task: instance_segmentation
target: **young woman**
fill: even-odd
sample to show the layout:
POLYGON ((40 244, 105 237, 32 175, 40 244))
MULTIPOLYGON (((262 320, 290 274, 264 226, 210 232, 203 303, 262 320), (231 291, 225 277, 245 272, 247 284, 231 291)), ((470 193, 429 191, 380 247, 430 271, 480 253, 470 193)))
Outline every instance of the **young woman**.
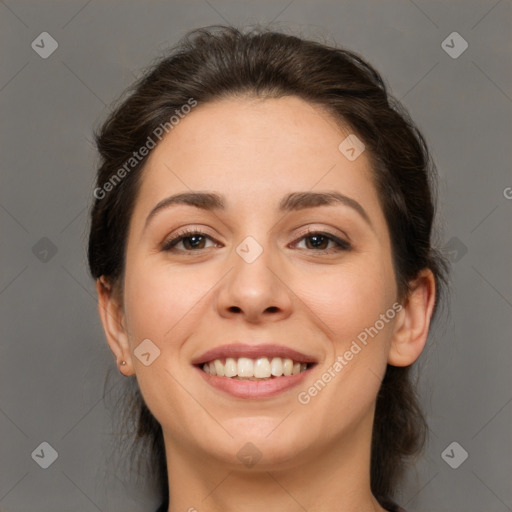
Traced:
POLYGON ((241 32, 233 28, 216 27, 193 31, 167 56, 150 69, 103 125, 96 138, 101 159, 92 207, 88 257, 92 276, 96 279, 100 314, 108 342, 121 372, 134 381, 138 437, 148 442, 148 456, 162 491, 161 511, 321 511, 366 512, 403 510, 393 501, 407 456, 420 452, 427 430, 410 378, 410 369, 424 348, 445 274, 445 264, 432 244, 434 171, 424 139, 401 106, 390 97, 378 72, 352 52, 268 30, 241 32))

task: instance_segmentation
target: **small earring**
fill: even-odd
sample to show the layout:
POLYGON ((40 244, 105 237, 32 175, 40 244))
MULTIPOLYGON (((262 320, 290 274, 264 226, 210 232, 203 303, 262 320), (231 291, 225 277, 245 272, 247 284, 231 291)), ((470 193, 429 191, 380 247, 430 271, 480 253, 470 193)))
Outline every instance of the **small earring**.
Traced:
POLYGON ((126 365, 126 361, 123 360, 121 363, 122 366, 126 365))

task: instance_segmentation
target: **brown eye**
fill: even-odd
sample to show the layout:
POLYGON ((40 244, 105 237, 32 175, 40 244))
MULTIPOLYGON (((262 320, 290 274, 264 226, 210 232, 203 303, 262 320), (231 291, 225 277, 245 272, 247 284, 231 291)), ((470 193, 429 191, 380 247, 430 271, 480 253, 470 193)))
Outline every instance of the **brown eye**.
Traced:
POLYGON ((326 250, 329 243, 331 240, 328 238, 322 235, 311 235, 307 237, 305 237, 306 242, 306 246, 312 246, 307 248, 310 248, 326 250), (309 245, 308 243, 309 240, 309 245))
POLYGON ((295 244, 297 244, 304 240, 307 249, 319 252, 331 252, 346 251, 351 249, 351 245, 347 242, 330 233, 318 232, 308 232, 306 235, 301 237, 295 244), (330 243, 334 244, 329 247, 330 243))
POLYGON ((213 239, 204 233, 197 231, 191 231, 180 234, 163 244, 162 251, 174 251, 172 250, 190 252, 201 250, 207 248, 205 245, 208 239, 214 242, 213 239), (177 247, 182 244, 183 248, 177 247))

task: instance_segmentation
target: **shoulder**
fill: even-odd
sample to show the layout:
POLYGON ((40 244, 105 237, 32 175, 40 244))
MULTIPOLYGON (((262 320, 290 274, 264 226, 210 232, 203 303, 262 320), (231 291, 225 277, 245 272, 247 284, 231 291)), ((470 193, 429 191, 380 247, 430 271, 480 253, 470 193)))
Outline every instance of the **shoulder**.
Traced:
MULTIPOLYGON (((387 511, 392 512, 407 512, 406 510, 396 504, 390 503, 391 504, 387 504, 383 505, 387 511)), ((156 511, 159 512, 161 511, 156 511)))
MULTIPOLYGON (((160 507, 155 511, 157 512, 168 512, 168 504, 167 502, 163 502, 160 507)), ((396 512, 400 512, 402 511, 398 511, 396 512)))

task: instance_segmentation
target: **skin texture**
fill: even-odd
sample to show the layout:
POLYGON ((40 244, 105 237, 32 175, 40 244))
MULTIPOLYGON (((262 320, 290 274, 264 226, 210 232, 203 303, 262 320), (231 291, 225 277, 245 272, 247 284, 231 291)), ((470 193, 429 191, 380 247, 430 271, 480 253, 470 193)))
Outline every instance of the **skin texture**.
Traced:
POLYGON ((434 281, 431 271, 422 271, 402 309, 308 404, 298 403, 297 394, 309 388, 346 351, 361 332, 372 325, 398 300, 388 228, 372 180, 366 151, 351 163, 337 148, 350 132, 349 126, 340 128, 326 112, 293 96, 277 99, 236 98, 196 106, 152 152, 147 162, 130 225, 122 296, 98 279, 99 309, 109 345, 124 375, 135 375, 146 403, 163 428, 169 472, 170 510, 227 511, 260 511, 263 497, 266 511, 383 511, 369 491, 370 443, 376 396, 388 363, 398 366, 412 365, 424 348, 434 303, 434 281), (208 349, 237 341, 280 344, 314 356, 319 363, 299 386, 272 397, 258 400, 235 398, 208 385, 190 362, 208 349), (367 213, 371 225, 354 209, 341 204, 319 206, 283 214, 276 209, 283 195, 297 191, 339 192, 357 201, 367 213), (162 209, 145 225, 148 214, 158 202, 177 192, 212 191, 225 195, 226 210, 211 212, 183 204, 162 209), (172 253, 161 249, 163 243, 185 227, 198 229, 208 236, 199 250, 180 242, 172 253), (335 251, 336 242, 326 242, 318 250, 303 233, 304 228, 333 234, 351 243, 352 249, 335 251), (264 252, 250 265, 235 250, 248 235, 256 239, 264 252), (132 352, 146 338, 160 349, 160 356, 147 367, 132 352), (242 464, 236 454, 248 441, 256 446, 262 457, 251 469, 242 464))

